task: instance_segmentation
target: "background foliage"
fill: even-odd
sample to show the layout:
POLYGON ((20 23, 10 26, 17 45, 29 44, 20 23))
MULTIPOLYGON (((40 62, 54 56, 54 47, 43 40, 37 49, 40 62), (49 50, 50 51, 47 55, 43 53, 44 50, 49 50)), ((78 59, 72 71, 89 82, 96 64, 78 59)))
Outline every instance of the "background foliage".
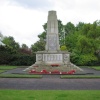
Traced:
MULTIPOLYGON (((69 22, 64 25, 63 25, 61 20, 58 20, 59 37, 60 47, 61 45, 61 50, 66 50, 70 52, 71 52, 71 62, 75 63, 77 65, 100 65, 100 21, 96 21, 91 24, 92 23, 86 23, 80 22, 76 25, 72 24, 74 23, 69 22)), ((46 22, 43 26, 44 30, 41 34, 38 35, 39 41, 38 41, 30 46, 32 47, 30 49, 26 44, 22 44, 22 46, 18 45, 20 44, 16 42, 13 37, 9 36, 10 37, 3 37, 5 38, 1 41, 7 46, 0 46, 0 64, 18 65, 30 65, 34 63, 35 61, 35 53, 33 52, 41 51, 45 50, 46 36, 47 27, 47 23, 46 22)))

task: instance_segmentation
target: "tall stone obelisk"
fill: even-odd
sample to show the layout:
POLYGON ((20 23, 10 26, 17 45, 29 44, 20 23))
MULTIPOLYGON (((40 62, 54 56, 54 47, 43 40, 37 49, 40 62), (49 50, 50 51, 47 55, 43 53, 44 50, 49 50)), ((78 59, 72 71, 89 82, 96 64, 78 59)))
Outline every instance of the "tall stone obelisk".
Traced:
POLYGON ((59 42, 58 31, 58 22, 57 18, 56 11, 49 11, 48 15, 47 28, 46 42, 46 50, 49 51, 56 51, 60 50, 59 42))

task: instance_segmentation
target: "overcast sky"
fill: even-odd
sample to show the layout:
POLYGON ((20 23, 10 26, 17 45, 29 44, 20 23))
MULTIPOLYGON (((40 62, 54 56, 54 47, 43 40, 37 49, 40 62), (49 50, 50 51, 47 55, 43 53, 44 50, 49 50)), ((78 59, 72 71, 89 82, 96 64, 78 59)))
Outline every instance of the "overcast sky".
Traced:
POLYGON ((79 23, 78 22, 92 23, 97 20, 100 20, 100 0, 0 0, 0 32, 5 36, 13 36, 15 40, 15 41, 20 43, 20 45, 24 43, 25 45, 26 43, 29 47, 33 44, 38 40, 38 34, 42 33, 43 31, 42 25, 47 22, 48 11, 51 10, 56 10, 58 19, 60 19, 65 25, 67 22, 71 22, 75 24, 75 25, 79 23))

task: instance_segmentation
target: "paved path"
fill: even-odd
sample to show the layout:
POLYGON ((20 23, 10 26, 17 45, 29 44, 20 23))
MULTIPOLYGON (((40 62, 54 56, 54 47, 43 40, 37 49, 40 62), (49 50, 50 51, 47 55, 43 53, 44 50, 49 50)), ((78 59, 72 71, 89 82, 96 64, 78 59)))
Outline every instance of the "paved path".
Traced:
POLYGON ((44 78, 40 79, 34 79, 30 78, 32 79, 22 78, 0 78, 0 89, 18 89, 33 90, 100 90, 100 79, 61 79, 56 75, 54 76, 45 76, 44 78))

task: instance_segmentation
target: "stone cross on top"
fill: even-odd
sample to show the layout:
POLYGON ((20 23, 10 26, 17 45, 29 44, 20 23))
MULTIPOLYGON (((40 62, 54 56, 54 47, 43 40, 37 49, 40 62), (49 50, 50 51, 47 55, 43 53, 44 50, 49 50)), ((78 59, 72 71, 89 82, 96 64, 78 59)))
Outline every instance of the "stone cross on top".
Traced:
POLYGON ((57 18, 56 11, 49 11, 47 25, 47 29, 46 42, 46 50, 49 51, 59 51, 60 49, 59 43, 58 30, 58 22, 57 18))

